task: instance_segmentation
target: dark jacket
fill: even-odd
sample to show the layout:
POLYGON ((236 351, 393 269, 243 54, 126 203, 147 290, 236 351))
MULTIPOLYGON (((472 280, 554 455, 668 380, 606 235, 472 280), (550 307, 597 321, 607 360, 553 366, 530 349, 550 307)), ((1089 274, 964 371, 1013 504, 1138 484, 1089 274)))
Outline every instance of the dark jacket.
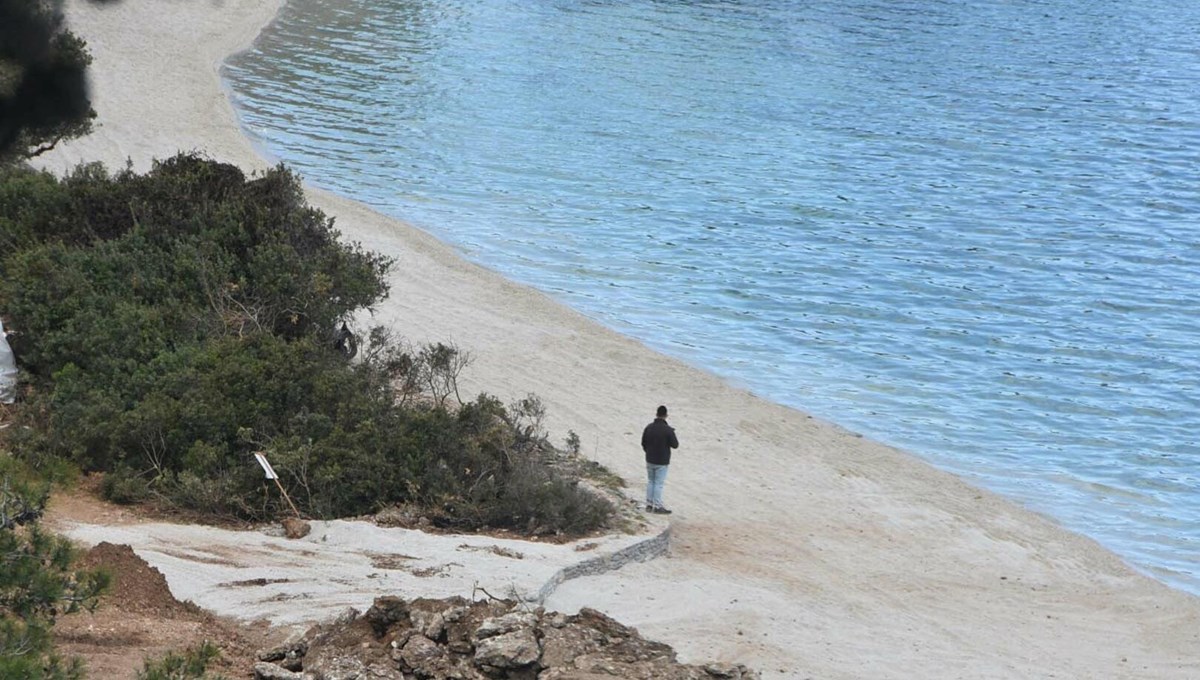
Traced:
POLYGON ((678 448, 679 444, 674 429, 662 418, 657 418, 645 428, 642 435, 642 447, 645 453, 645 459, 647 463, 662 465, 670 464, 671 449, 678 448))

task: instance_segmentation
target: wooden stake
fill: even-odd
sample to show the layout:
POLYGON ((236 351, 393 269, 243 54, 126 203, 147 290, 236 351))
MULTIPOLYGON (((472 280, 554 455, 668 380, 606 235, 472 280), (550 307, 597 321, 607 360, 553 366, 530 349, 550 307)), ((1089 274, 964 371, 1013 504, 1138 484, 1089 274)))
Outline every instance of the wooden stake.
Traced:
POLYGON ((277 474, 267 459, 264 452, 255 452, 254 455, 256 459, 265 472, 267 478, 273 480, 295 515, 297 519, 302 519, 298 510, 280 482, 277 474))
POLYGON ((274 480, 281 493, 291 508, 297 519, 301 519, 301 516, 296 507, 291 500, 286 491, 282 486, 277 476, 274 479, 274 480))

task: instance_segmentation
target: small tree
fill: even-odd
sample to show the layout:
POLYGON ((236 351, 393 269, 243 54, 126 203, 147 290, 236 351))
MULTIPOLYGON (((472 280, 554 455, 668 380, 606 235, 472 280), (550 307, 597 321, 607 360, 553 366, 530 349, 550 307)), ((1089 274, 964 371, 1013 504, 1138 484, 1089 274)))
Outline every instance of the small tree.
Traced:
POLYGON ((36 489, 20 481, 7 469, 0 469, 0 574, 0 677, 27 680, 63 680, 81 678, 83 674, 79 660, 64 661, 53 651, 51 631, 57 615, 94 607, 98 596, 108 582, 107 574, 92 572, 74 572, 71 567, 75 552, 65 539, 43 532, 37 525, 48 495, 46 488, 36 489))
POLYGON ((87 87, 86 70, 91 61, 84 41, 64 28, 64 16, 44 0, 2 0, 0 4, 0 164, 32 158, 53 148, 62 140, 84 135, 91 131, 95 112, 91 105, 87 87))
POLYGON ((453 393, 460 406, 464 403, 459 392, 458 380, 463 371, 471 362, 470 354, 451 344, 439 343, 427 344, 421 351, 418 358, 424 382, 435 402, 439 407, 444 405, 447 398, 453 393))

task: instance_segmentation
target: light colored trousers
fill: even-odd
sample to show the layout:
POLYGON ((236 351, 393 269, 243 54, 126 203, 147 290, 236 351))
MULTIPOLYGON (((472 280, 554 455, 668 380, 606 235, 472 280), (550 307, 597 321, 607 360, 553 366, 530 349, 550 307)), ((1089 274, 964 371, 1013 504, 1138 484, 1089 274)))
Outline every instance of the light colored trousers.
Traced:
POLYGON ((662 498, 663 490, 667 476, 668 469, 669 465, 662 465, 647 463, 647 479, 646 504, 658 508, 664 507, 662 498))

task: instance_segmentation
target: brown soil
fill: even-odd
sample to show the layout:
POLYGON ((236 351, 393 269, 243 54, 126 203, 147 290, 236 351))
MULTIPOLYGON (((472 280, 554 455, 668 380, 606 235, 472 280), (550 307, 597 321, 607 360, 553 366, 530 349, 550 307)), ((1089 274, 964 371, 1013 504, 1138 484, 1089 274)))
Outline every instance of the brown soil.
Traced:
POLYGON ((149 521, 182 524, 202 524, 225 528, 246 528, 252 525, 248 522, 231 518, 184 511, 156 502, 152 499, 133 505, 121 505, 104 500, 101 490, 105 473, 90 473, 80 477, 73 487, 55 492, 47 509, 46 521, 52 523, 56 521, 69 521, 111 525, 118 525, 149 521))
POLYGON ((134 678, 147 659, 156 659, 172 651, 182 651, 206 640, 220 648, 222 657, 209 668, 232 679, 251 677, 255 654, 268 630, 266 625, 244 625, 217 618, 189 602, 181 602, 172 595, 162 574, 135 554, 129 546, 101 543, 86 553, 79 562, 81 568, 107 570, 114 580, 94 613, 83 612, 61 617, 55 628, 58 650, 64 657, 79 657, 84 661, 88 677, 94 679, 119 679, 134 678))
MULTIPOLYGON (((77 564, 80 568, 108 570, 113 581, 95 612, 83 612, 60 617, 54 629, 59 653, 66 658, 77 657, 84 661, 88 679, 134 679, 147 660, 156 660, 171 652, 181 652, 207 641, 221 649, 221 659, 210 666, 210 671, 231 679, 252 678, 257 652, 265 647, 273 631, 267 623, 245 624, 217 617, 190 602, 181 602, 173 595, 163 574, 140 558, 130 546, 101 543, 84 553, 77 564)), ((43 521, 51 531, 77 521, 115 525, 152 521, 186 522, 190 519, 150 505, 119 506, 99 498, 101 475, 89 475, 73 490, 54 494, 43 521)), ((503 531, 485 532, 507 538, 556 542, 563 537, 549 536, 532 538, 503 531)), ((414 512, 412 523, 424 531, 439 532, 428 520, 422 521, 414 512)), ((385 516, 381 524, 405 524, 385 516)), ((520 559, 524 556, 514 551, 509 557, 520 559)), ((228 585, 259 585, 250 581, 228 585)), ((350 646, 356 647, 363 642, 356 638, 350 646)), ((388 567, 405 568, 400 563, 388 567)))
POLYGON ((135 506, 122 506, 107 502, 100 498, 99 489, 102 479, 102 475, 93 474, 82 477, 74 488, 63 491, 56 491, 51 497, 44 519, 44 524, 52 528, 64 522, 83 522, 110 525, 123 525, 145 520, 148 516, 145 510, 135 506))
MULTIPOLYGON (((135 554, 129 546, 101 543, 82 555, 77 564, 81 568, 107 570, 112 576, 111 585, 94 612, 81 612, 58 618, 55 629, 58 652, 65 657, 78 657, 84 661, 88 678, 95 680, 121 680, 134 678, 146 661, 160 658, 169 652, 181 652, 208 640, 220 649, 223 657, 210 668, 232 679, 252 677, 247 670, 253 667, 254 655, 267 629, 266 625, 245 625, 220 619, 189 602, 179 602, 171 592, 164 576, 135 554)), ((106 502, 98 497, 101 475, 83 477, 76 489, 53 495, 43 522, 50 530, 72 521, 119 525, 160 518, 149 508, 121 506, 106 502)))

